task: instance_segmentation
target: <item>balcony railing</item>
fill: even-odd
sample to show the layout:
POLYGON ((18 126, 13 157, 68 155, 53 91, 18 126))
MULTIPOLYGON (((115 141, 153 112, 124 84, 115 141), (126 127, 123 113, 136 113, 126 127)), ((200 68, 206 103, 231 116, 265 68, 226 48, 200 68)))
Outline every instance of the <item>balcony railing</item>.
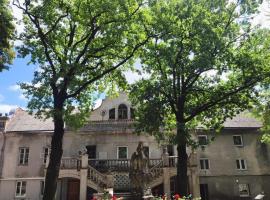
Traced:
POLYGON ((63 157, 61 161, 61 166, 60 164, 61 169, 75 169, 79 170, 81 167, 80 168, 81 164, 81 160, 75 157, 63 157))

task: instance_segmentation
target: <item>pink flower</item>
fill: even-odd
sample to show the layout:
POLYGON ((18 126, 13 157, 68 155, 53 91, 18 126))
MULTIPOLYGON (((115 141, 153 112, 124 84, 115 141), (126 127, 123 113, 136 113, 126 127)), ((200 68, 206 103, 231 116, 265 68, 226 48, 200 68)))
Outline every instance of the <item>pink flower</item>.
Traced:
POLYGON ((180 199, 180 195, 178 194, 176 194, 173 196, 175 200, 176 200, 180 199))

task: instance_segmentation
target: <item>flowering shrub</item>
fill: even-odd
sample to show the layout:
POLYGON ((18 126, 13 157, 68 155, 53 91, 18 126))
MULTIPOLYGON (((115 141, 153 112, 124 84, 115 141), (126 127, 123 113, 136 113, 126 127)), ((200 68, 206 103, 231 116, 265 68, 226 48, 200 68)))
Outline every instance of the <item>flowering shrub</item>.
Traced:
MULTIPOLYGON (((190 195, 181 197, 179 194, 175 194, 174 196, 173 194, 173 200, 201 200, 201 197, 197 198, 193 198, 191 194, 190 195)), ((165 195, 161 196, 163 197, 159 196, 161 197, 155 197, 154 200, 167 200, 167 196, 165 195)))

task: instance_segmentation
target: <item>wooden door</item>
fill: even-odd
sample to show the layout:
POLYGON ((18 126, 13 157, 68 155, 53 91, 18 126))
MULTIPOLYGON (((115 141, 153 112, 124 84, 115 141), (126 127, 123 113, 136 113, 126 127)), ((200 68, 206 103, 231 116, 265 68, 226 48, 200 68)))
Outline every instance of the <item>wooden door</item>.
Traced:
POLYGON ((70 179, 72 180, 68 180, 68 187, 67 196, 67 200, 79 200, 80 187, 80 183, 79 180, 74 180, 70 179))

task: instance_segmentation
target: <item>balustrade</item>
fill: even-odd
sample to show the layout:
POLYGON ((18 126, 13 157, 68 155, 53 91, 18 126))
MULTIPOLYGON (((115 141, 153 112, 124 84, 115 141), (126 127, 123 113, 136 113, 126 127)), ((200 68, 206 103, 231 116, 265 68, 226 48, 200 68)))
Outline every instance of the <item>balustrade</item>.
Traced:
POLYGON ((79 170, 80 168, 81 163, 80 159, 72 157, 63 157, 61 161, 61 166, 60 164, 61 169, 75 169, 79 170))

